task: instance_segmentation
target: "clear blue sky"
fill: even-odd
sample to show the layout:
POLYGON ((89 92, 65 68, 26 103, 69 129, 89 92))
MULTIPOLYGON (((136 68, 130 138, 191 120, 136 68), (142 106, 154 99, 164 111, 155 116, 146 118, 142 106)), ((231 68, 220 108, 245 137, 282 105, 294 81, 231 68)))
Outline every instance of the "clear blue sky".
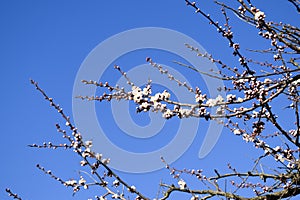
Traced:
MULTIPOLYGON (((74 0, 60 1, 56 0, 48 1, 28 1, 12 0, 0 2, 0 19, 1 35, 0 39, 1 93, 1 143, 0 148, 3 155, 0 170, 0 199, 9 199, 4 189, 8 187, 19 194, 25 199, 86 199, 93 196, 89 192, 81 191, 73 198, 71 189, 67 189, 34 167, 38 163, 65 179, 78 178, 79 159, 76 155, 66 151, 44 149, 40 150, 27 147, 28 144, 52 141, 57 144, 63 142, 54 125, 58 122, 63 123, 57 112, 53 111, 29 82, 30 77, 39 82, 41 87, 63 107, 66 113, 72 116, 72 93, 74 81, 80 66, 89 53, 100 43, 111 36, 130 29, 145 27, 160 27, 172 29, 188 35, 202 45, 206 50, 230 64, 234 63, 227 42, 219 37, 214 28, 208 25, 207 21, 196 15, 191 8, 186 7, 183 0, 151 1, 84 1, 74 0)), ((240 169, 247 169, 247 166, 255 154, 250 145, 224 131, 213 151, 203 159, 198 159, 198 152, 204 136, 200 131, 207 128, 204 121, 200 121, 198 133, 189 149, 173 165, 179 168, 198 168, 205 169, 210 174, 214 168, 224 170, 228 161, 240 169)), ((171 183, 172 181, 167 170, 161 170, 144 174, 133 174, 120 172, 120 175, 150 197, 154 197, 157 192, 160 180, 171 183)), ((116 63, 128 70, 134 65, 145 64, 145 56, 149 55, 161 63, 179 68, 171 62, 175 57, 164 52, 146 51, 121 57, 116 63)), ((278 4, 271 3, 259 5, 270 19, 278 19, 278 14, 284 22, 297 23, 292 5, 277 0, 278 4)), ((254 27, 233 26, 233 31, 242 33, 237 38, 238 42, 246 48, 253 48, 258 44, 262 47, 266 44, 264 40, 259 40, 255 37, 249 41, 248 36, 256 31, 254 27)), ((154 150, 151 145, 161 147, 173 136, 171 128, 160 133, 161 143, 147 141, 145 149, 132 149, 133 142, 128 137, 121 141, 119 145, 128 150, 139 152, 146 152, 148 148, 154 150)), ((201 1, 202 7, 213 16, 220 17, 219 8, 208 2, 201 1)), ((103 79, 115 81, 115 77, 120 75, 116 72, 109 70, 103 79)), ((96 104, 99 113, 106 112, 110 104, 96 104)), ((143 115, 139 117, 132 116, 137 123, 143 124, 147 116, 143 115)), ((175 120, 167 122, 167 126, 176 126, 179 121, 175 120)), ((115 128, 108 134, 123 134, 115 128)), ((231 19, 241 25, 233 15, 231 19)), ((191 75, 186 70, 182 70, 187 76, 191 75)), ((105 126, 114 126, 113 121, 105 126)), ((193 84, 197 85, 197 80, 192 80, 193 84)))

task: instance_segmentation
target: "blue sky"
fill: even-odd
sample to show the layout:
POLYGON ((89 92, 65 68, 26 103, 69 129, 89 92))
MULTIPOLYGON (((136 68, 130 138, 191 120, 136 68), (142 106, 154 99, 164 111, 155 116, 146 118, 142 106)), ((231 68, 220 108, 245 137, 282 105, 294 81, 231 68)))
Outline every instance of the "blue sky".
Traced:
MULTIPOLYGON (((209 52, 222 59, 229 64, 236 64, 231 55, 231 51, 227 46, 227 41, 220 38, 213 27, 209 26, 207 21, 196 15, 192 9, 185 6, 184 1, 135 1, 83 1, 75 0, 57 1, 27 1, 14 0, 0 2, 0 24, 1 28, 0 47, 1 58, 0 63, 2 74, 0 81, 1 93, 1 111, 0 120, 2 125, 1 134, 1 151, 4 155, 0 169, 0 199, 9 199, 4 189, 8 187, 19 194, 25 199, 86 199, 93 196, 89 192, 81 191, 72 198, 72 191, 46 176, 34 167, 38 163, 65 179, 78 177, 79 163, 80 159, 69 151, 44 149, 40 150, 27 147, 28 144, 51 141, 55 143, 63 142, 54 125, 58 122, 63 123, 57 112, 53 111, 29 82, 30 77, 39 82, 41 87, 63 107, 66 113, 72 116, 73 84, 81 64, 88 55, 99 43, 116 34, 133 28, 152 27, 160 27, 175 30, 187 35, 195 40, 209 52)), ((189 149, 173 164, 178 168, 200 168, 212 173, 214 167, 224 171, 228 162, 240 169, 245 169, 257 153, 250 145, 224 131, 215 147, 208 156, 200 160, 197 155, 204 136, 200 131, 207 128, 207 124, 202 120, 199 125, 199 130, 189 149)), ((159 135, 160 139, 152 141, 144 141, 145 149, 134 149, 130 137, 124 137, 121 142, 114 134, 122 134, 112 121, 103 122, 110 138, 125 149, 138 152, 144 152, 155 149, 155 144, 159 148, 174 136, 172 132, 180 120, 173 120, 166 122, 166 129, 159 135)), ((132 66, 145 64, 145 56, 151 56, 156 61, 176 68, 189 77, 193 76, 188 70, 179 68, 171 63, 173 59, 182 59, 166 52, 145 50, 119 57, 115 62, 126 70, 131 70, 132 66)), ((151 198, 157 193, 159 181, 172 182, 168 170, 161 170, 144 174, 133 174, 121 172, 119 174, 151 198)), ((258 39, 255 28, 244 27, 233 15, 231 20, 238 23, 232 30, 241 33, 236 39, 246 48, 253 48, 258 44, 262 49, 268 42, 258 39), (256 35, 249 39, 251 34, 256 35)), ((258 5, 271 19, 277 20, 279 12, 282 20, 292 23, 298 22, 293 14, 294 8, 289 4, 285 5, 282 0, 276 4, 258 5)), ((221 17, 218 7, 209 2, 201 2, 203 9, 208 11, 212 16, 221 17)), ((117 72, 108 68, 101 81, 107 80, 116 81, 117 72)), ((98 115, 109 111, 110 104, 102 104, 96 103, 98 115)), ((142 114, 138 116, 132 115, 133 119, 142 126, 147 120, 148 115, 142 114)), ((197 84, 197 79, 192 79, 193 86, 197 84)), ((130 106, 133 114, 134 104, 130 106)))

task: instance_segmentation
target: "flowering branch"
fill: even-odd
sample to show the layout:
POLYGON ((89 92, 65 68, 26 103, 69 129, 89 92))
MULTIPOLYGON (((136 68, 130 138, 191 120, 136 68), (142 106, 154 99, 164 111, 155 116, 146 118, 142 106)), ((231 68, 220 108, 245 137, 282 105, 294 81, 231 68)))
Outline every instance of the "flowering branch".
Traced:
POLYGON ((6 189, 6 193, 7 191, 8 195, 12 197, 14 199, 21 200, 23 199, 16 194, 11 191, 11 189, 7 188, 6 189))
MULTIPOLYGON (((136 194, 138 199, 142 199, 147 200, 148 198, 136 190, 135 186, 131 186, 118 176, 108 165, 110 159, 102 158, 102 154, 96 153, 91 150, 92 145, 92 141, 86 141, 84 142, 80 132, 77 129, 71 122, 70 117, 65 114, 60 106, 54 102, 53 98, 48 97, 48 95, 39 87, 38 83, 31 79, 31 82, 36 88, 44 97, 48 101, 50 102, 50 106, 54 107, 65 121, 65 124, 72 132, 71 136, 68 135, 66 130, 63 130, 59 124, 56 124, 57 131, 61 133, 65 139, 69 142, 69 144, 57 145, 53 145, 51 142, 47 144, 39 145, 35 144, 29 145, 30 147, 41 148, 54 148, 63 147, 66 149, 73 149, 73 151, 79 155, 83 159, 80 163, 81 167, 88 166, 91 170, 91 175, 95 176, 98 181, 91 183, 86 183, 86 180, 81 176, 78 182, 74 179, 68 181, 64 181, 60 178, 54 175, 50 170, 46 170, 38 164, 37 168, 49 175, 54 179, 58 181, 62 184, 68 187, 72 187, 74 193, 78 192, 82 188, 87 189, 91 186, 99 186, 106 190, 106 194, 102 196, 111 196, 112 198, 125 199, 123 193, 115 192, 110 188, 106 179, 112 177, 116 178, 113 184, 116 188, 122 185, 131 193, 136 194), (106 171, 104 176, 100 175, 98 169, 102 166, 106 171)), ((101 197, 98 198, 101 199, 101 197)))

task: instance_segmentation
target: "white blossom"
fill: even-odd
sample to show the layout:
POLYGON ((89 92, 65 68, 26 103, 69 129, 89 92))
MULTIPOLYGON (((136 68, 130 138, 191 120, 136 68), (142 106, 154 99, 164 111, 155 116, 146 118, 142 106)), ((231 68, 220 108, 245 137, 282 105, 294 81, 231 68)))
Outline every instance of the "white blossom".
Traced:
POLYGON ((295 137, 297 133, 297 131, 292 129, 293 130, 289 130, 289 134, 290 134, 295 137))
POLYGON ((215 99, 208 99, 206 103, 209 107, 212 107, 217 105, 217 103, 215 99))
POLYGON ((82 154, 82 157, 87 158, 85 157, 90 157, 91 153, 90 152, 85 150, 82 154))
POLYGON ((245 14, 246 10, 247 9, 242 6, 240 6, 239 5, 238 10, 243 16, 245 14))
POLYGON ((276 154, 275 157, 276 162, 277 161, 284 162, 284 158, 282 154, 276 154))
POLYGON ((138 111, 144 111, 145 112, 149 110, 151 106, 148 102, 144 102, 138 107, 138 111))
POLYGON ((180 109, 179 112, 180 116, 187 118, 191 116, 192 115, 192 111, 189 109, 180 109))
POLYGON ((87 165, 88 163, 86 161, 82 160, 81 162, 80 160, 80 165, 83 166, 87 165))
POLYGON ((120 185, 120 182, 118 180, 114 180, 113 183, 114 186, 116 187, 120 185))
POLYGON ((295 85, 299 85, 300 83, 300 79, 297 79, 293 81, 292 84, 295 85))
POLYGON ((143 96, 143 94, 140 88, 136 86, 134 86, 133 85, 132 90, 133 99, 135 103, 139 103, 141 100, 143 96))
POLYGON ((193 195, 195 196, 192 196, 190 200, 199 200, 199 196, 197 195, 193 195))
POLYGON ((236 135, 241 135, 241 133, 242 133, 240 129, 236 129, 232 132, 236 135))
POLYGON ((265 144, 264 153, 266 154, 270 154, 272 152, 268 144, 265 144))
POLYGON ((164 90, 162 94, 161 95, 163 99, 164 100, 168 100, 170 97, 170 93, 165 90, 164 90))
POLYGON ((134 185, 129 188, 127 189, 131 192, 132 192, 136 191, 136 187, 134 185))
POLYGON ((236 95, 230 94, 229 93, 226 97, 226 98, 228 102, 232 102, 236 100, 236 95))
POLYGON ((202 103, 205 99, 206 101, 206 94, 202 95, 203 94, 196 94, 195 97, 195 101, 198 103, 202 103))
POLYGON ((72 142, 72 144, 71 144, 74 149, 77 149, 79 146, 79 142, 75 141, 76 142, 72 142))
POLYGON ((220 95, 219 95, 215 98, 217 99, 208 99, 206 103, 209 107, 213 107, 224 101, 224 98, 220 95))
POLYGON ((155 95, 150 97, 150 101, 155 103, 156 102, 160 100, 161 100, 161 94, 160 93, 156 93, 155 95))
POLYGON ((243 135, 243 140, 245 140, 247 142, 253 142, 254 141, 254 137, 249 135, 245 133, 243 135))
POLYGON ((256 20, 264 20, 265 16, 266 17, 264 13, 265 12, 259 11, 255 13, 254 18, 256 20))
POLYGON ((200 116, 204 116, 207 112, 206 113, 206 108, 205 107, 201 107, 198 112, 199 112, 200 116))
POLYGON ((168 109, 163 113, 163 117, 167 119, 171 118, 173 116, 173 112, 169 109, 168 109))
POLYGON ((224 101, 224 98, 220 95, 218 95, 216 99, 217 102, 219 103, 224 101))
POLYGON ((219 115, 225 114, 224 113, 224 108, 221 106, 219 106, 216 111, 216 114, 219 115))
POLYGON ((270 190, 270 187, 266 186, 265 185, 262 189, 266 192, 270 190))
POLYGON ((102 154, 96 153, 95 157, 97 160, 101 160, 102 156, 102 154))
POLYGON ((252 117, 254 118, 258 118, 259 116, 259 112, 255 111, 252 112, 252 117))
POLYGON ((138 86, 133 86, 132 89, 132 94, 135 95, 142 93, 141 92, 141 88, 137 87, 138 86))
POLYGON ((155 101, 153 105, 154 112, 155 111, 157 111, 161 109, 162 105, 160 102, 155 101))
POLYGON ((79 182, 78 180, 79 185, 85 185, 86 181, 81 175, 79 182))
POLYGON ((183 190, 184 189, 186 189, 187 185, 185 181, 181 179, 178 181, 179 188, 183 190))
POLYGON ((133 99, 135 103, 139 103, 141 101, 142 97, 142 93, 140 93, 142 92, 138 93, 135 95, 134 95, 133 99))
POLYGON ((88 148, 92 147, 92 141, 86 141, 85 144, 88 148))
POLYGON ((277 152, 281 150, 281 147, 280 146, 276 146, 273 150, 277 152))
POLYGON ((291 163, 290 161, 287 166, 287 167, 292 169, 295 168, 295 164, 291 163))
POLYGON ((239 102, 243 102, 243 98, 239 97, 238 97, 237 101, 239 102))
POLYGON ((272 80, 268 78, 267 78, 264 80, 264 84, 268 84, 267 85, 272 83, 272 80))
POLYGON ((109 164, 110 160, 109 158, 105 158, 107 159, 104 159, 103 158, 102 163, 106 165, 109 164))
POLYGON ((151 93, 151 87, 152 86, 148 85, 144 88, 143 89, 142 94, 146 96, 150 95, 151 93))
POLYGON ((255 147, 257 148, 264 147, 265 146, 265 142, 261 140, 259 140, 255 142, 255 147))
POLYGON ((76 180, 67 180, 69 181, 65 181, 64 185, 67 186, 74 186, 78 183, 77 182, 76 180))

